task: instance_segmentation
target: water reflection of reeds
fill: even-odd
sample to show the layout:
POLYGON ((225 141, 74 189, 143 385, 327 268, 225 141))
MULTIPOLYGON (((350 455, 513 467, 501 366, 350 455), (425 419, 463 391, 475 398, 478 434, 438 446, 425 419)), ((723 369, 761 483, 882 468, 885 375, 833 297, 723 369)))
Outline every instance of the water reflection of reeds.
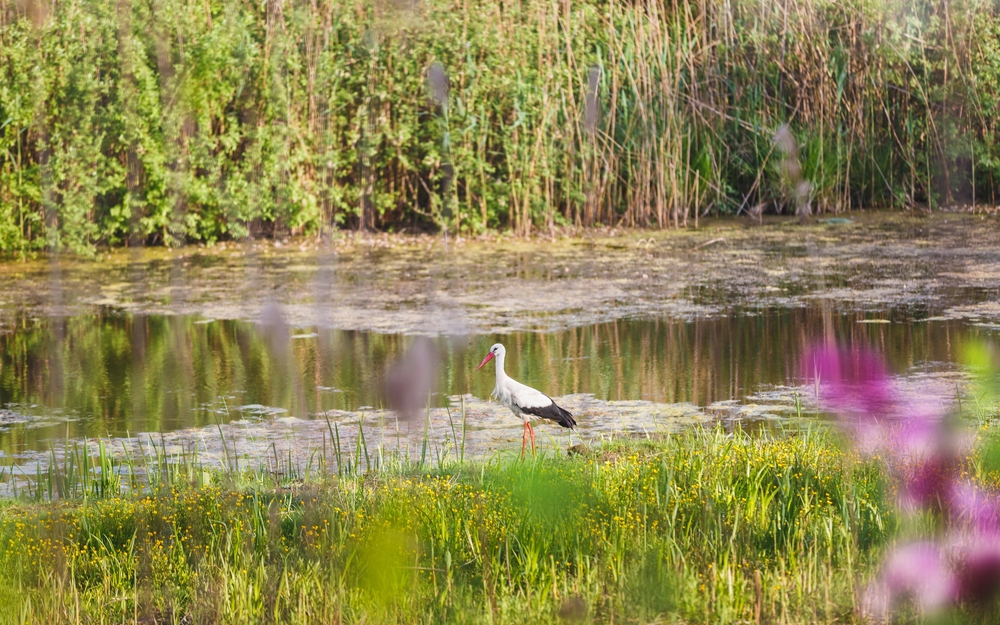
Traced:
MULTIPOLYGON (((386 371, 412 341, 412 337, 349 331, 289 332, 280 351, 259 325, 234 321, 211 321, 181 316, 135 316, 101 313, 40 322, 22 321, 19 330, 0 336, 0 404, 32 417, 31 421, 0 432, 5 447, 34 446, 46 438, 119 435, 201 427, 242 417, 243 405, 282 408, 288 415, 307 418, 326 411, 385 406, 381 394, 386 371)), ((754 393, 761 385, 789 383, 799 373, 798 358, 808 343, 833 337, 845 344, 865 344, 884 354, 892 370, 903 373, 917 366, 954 362, 959 343, 979 330, 953 322, 858 323, 862 316, 833 314, 812 307, 685 322, 654 320, 622 320, 550 333, 517 333, 501 336, 479 336, 459 342, 439 338, 437 346, 441 363, 434 405, 446 405, 445 395, 468 394, 485 399, 493 388, 492 374, 474 368, 491 343, 499 339, 509 347, 508 373, 555 396, 589 392, 601 399, 693 403, 701 406, 754 393)))

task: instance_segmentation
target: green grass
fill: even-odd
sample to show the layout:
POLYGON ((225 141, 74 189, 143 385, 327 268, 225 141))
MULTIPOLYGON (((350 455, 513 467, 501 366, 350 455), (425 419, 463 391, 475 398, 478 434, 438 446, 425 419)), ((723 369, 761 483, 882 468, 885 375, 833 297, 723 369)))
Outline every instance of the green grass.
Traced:
POLYGON ((586 619, 602 622, 852 622, 856 596, 898 526, 879 465, 844 453, 833 435, 819 431, 781 438, 718 431, 696 431, 655 441, 605 443, 581 455, 445 464, 428 473, 400 465, 364 475, 280 482, 263 474, 217 473, 204 485, 180 473, 151 490, 53 501, 9 500, 0 510, 0 621, 7 623, 110 623, 557 622, 586 606, 586 619))

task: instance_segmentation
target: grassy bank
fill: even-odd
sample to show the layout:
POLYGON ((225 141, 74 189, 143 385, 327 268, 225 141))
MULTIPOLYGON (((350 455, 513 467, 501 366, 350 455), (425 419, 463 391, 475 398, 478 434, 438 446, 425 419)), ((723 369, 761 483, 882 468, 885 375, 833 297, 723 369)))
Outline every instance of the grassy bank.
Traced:
POLYGON ((995 202, 999 158, 993 113, 1000 98, 1000 41, 995 3, 876 0, 782 2, 748 0, 720 3, 464 0, 240 3, 222 0, 16 2, 0 1, 0 251, 52 247, 87 250, 96 244, 175 243, 286 232, 314 232, 333 224, 389 229, 443 227, 472 233, 500 227, 523 233, 561 223, 655 225, 689 223, 705 212, 786 211, 803 201, 819 209, 995 202), (774 133, 787 122, 796 141, 775 147, 774 133), (790 165, 789 145, 800 165, 790 165))
POLYGON ((856 597, 898 525, 879 465, 846 455, 831 434, 814 433, 784 438, 707 431, 693 432, 657 441, 610 443, 580 455, 458 464, 430 473, 401 468, 355 478, 286 483, 217 476, 213 485, 196 487, 177 480, 150 493, 42 503, 7 502, 0 510, 0 620, 11 623, 129 623, 546 622, 577 618, 603 622, 852 622, 856 597))

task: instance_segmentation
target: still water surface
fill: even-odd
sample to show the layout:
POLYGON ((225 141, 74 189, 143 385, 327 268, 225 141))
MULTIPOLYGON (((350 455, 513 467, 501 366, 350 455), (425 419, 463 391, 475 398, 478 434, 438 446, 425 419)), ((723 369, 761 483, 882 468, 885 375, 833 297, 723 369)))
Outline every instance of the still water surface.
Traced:
MULTIPOLYGON (((45 449, 53 441, 84 437, 118 437, 141 432, 168 432, 252 417, 291 416, 308 419, 327 411, 384 406, 382 389, 386 371, 414 340, 411 336, 284 327, 183 316, 138 316, 109 311, 60 319, 24 320, 0 338, 0 450, 6 454, 45 449)), ((449 396, 468 394, 486 399, 493 387, 493 367, 475 370, 491 344, 499 339, 508 347, 508 374, 555 396, 583 393, 605 400, 643 400, 706 406, 716 401, 739 400, 775 385, 800 385, 799 354, 816 341, 834 340, 847 345, 869 345, 884 354, 892 371, 901 374, 954 370, 964 342, 991 336, 994 331, 960 322, 908 318, 904 311, 878 317, 815 307, 758 311, 691 321, 624 320, 546 333, 516 333, 499 336, 444 337, 436 339, 440 361, 435 405, 447 405, 449 396)))

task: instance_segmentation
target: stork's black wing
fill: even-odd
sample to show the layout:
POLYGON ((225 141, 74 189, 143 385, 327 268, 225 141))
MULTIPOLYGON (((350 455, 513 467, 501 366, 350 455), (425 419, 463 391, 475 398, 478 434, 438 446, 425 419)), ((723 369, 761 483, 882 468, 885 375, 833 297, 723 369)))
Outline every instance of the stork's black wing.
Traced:
POLYGON ((577 425, 571 413, 557 405, 550 397, 550 402, 547 406, 524 407, 518 406, 521 412, 542 418, 554 421, 563 427, 572 428, 577 425))

